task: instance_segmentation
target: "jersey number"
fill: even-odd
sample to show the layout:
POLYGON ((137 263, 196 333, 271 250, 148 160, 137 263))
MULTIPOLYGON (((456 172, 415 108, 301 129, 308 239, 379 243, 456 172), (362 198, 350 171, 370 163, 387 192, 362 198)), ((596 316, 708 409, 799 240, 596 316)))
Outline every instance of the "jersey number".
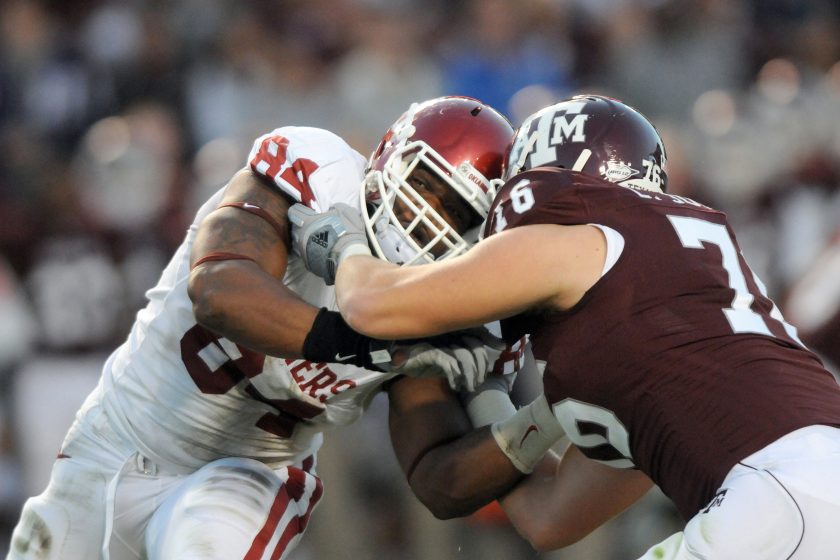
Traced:
MULTIPOLYGON (((761 296, 767 298, 766 287, 748 266, 742 267, 738 252, 725 226, 696 218, 668 215, 668 219, 674 228, 683 246, 692 249, 705 249, 704 243, 716 245, 720 250, 722 257, 722 265, 728 276, 728 284, 735 294, 730 306, 722 309, 734 333, 754 333, 773 336, 764 317, 751 309, 755 296, 747 287, 746 274, 751 276, 761 296)), ((779 309, 774 303, 769 317, 781 323, 785 331, 793 340, 802 345, 797 335, 796 328, 785 321, 779 309)))
POLYGON ((316 198, 309 185, 309 176, 319 168, 318 164, 311 160, 301 157, 288 161, 287 153, 290 140, 282 136, 276 135, 264 138, 259 149, 251 159, 250 164, 253 171, 272 179, 285 192, 304 204, 311 207, 316 198))
POLYGON ((608 409, 573 399, 567 398, 553 405, 553 412, 569 438, 577 447, 585 450, 588 457, 615 468, 630 468, 634 466, 630 450, 629 432, 615 414, 608 409))
MULTIPOLYGON (((535 203, 535 198, 528 179, 523 179, 511 189, 509 197, 512 209, 517 213, 521 214, 531 209, 535 203)), ((495 213, 495 219, 494 232, 497 233, 503 230, 507 225, 507 221, 503 214, 503 205, 499 204, 496 208, 495 213)))
MULTIPOLYGON (((731 305, 721 309, 734 333, 755 333, 772 336, 765 317, 750 308, 756 296, 750 292, 747 282, 747 273, 752 278, 761 296, 767 297, 766 287, 748 266, 741 264, 738 251, 725 226, 697 218, 677 216, 667 216, 684 248, 705 250, 704 242, 719 247, 722 257, 722 265, 728 276, 729 287, 735 292, 731 305)), ((628 430, 612 411, 595 405, 569 398, 553 404, 553 412, 572 442, 578 447, 585 450, 588 457, 617 468, 633 467, 628 430)), ((779 322, 790 337, 801 345, 795 327, 786 322, 777 306, 773 304, 769 317, 779 322)))
MULTIPOLYGON (((265 356, 233 343, 225 338, 215 334, 199 325, 195 325, 185 333, 180 342, 182 361, 195 384, 203 394, 225 394, 243 381, 254 377, 262 372, 265 356)), ((314 417, 323 412, 320 408, 302 401, 292 399, 286 400, 270 399, 261 394, 251 383, 246 381, 243 390, 254 399, 275 408, 276 412, 264 414, 257 422, 257 427, 275 435, 286 438, 291 437, 295 426, 300 421, 314 417)))

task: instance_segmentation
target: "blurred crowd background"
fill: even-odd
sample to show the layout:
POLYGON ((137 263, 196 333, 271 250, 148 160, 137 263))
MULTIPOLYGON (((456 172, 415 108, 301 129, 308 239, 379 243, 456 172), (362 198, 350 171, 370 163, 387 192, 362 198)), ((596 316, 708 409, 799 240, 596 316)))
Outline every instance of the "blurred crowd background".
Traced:
MULTIPOLYGON (((832 0, 196 0, 0 0, 0 554, 4 554, 23 499, 42 490, 58 446, 77 406, 95 383, 105 356, 120 342, 200 203, 243 165, 253 138, 281 125, 318 125, 340 134, 363 154, 369 153, 389 124, 414 101, 445 94, 471 95, 499 108, 516 125, 535 108, 584 90, 618 97, 650 116, 667 140, 671 189, 728 212, 746 256, 788 318, 835 372, 840 354, 840 4, 832 0)), ((401 559, 476 558, 627 559, 681 527, 672 508, 655 492, 636 508, 569 550, 539 555, 521 541, 492 507, 466 520, 435 521, 408 493, 387 441, 386 401, 377 397, 366 419, 328 438, 319 462, 327 491, 295 559, 401 559)))

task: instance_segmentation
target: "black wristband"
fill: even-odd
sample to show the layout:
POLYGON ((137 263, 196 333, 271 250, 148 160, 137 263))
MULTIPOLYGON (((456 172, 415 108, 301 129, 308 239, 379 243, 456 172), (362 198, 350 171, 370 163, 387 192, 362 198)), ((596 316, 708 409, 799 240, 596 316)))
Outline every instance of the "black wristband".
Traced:
POLYGON ((311 328, 304 341, 302 352, 304 359, 313 362, 323 362, 351 364, 369 369, 382 369, 375 365, 383 362, 390 361, 390 356, 385 357, 380 349, 372 348, 370 343, 375 342, 374 346, 384 348, 381 342, 354 331, 344 320, 338 312, 330 311, 326 308, 321 308, 315 319, 311 328))

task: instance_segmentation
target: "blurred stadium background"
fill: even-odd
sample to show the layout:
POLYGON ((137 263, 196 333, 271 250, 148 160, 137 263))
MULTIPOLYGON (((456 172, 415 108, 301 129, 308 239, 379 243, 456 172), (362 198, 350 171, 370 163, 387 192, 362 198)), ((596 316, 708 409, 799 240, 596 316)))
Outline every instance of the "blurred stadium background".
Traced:
MULTIPOLYGON (((119 343, 200 202, 244 163, 252 138, 279 125, 316 125, 338 132, 363 154, 368 154, 386 128, 412 101, 444 94, 472 95, 501 109, 516 124, 535 108, 576 92, 593 91, 621 98, 651 116, 667 140, 671 190, 727 211, 738 231, 745 255, 787 315, 834 370, 840 358, 840 7, 834 0, 314 0, 0 0, 0 554, 4 554, 23 499, 42 490, 56 450, 78 404, 95 383, 104 356, 119 343)), ((571 549, 543 555, 532 551, 491 508, 467 520, 435 521, 408 493, 387 441, 386 403, 379 397, 363 422, 328 437, 319 462, 327 493, 294 559, 436 559, 521 558, 618 560, 634 557, 681 526, 672 508, 657 493, 571 549)))

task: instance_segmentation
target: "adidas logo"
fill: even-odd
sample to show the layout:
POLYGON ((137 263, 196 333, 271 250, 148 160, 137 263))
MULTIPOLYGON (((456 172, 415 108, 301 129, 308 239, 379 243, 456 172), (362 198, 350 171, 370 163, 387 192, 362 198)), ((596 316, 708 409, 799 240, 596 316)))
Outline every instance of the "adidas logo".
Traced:
POLYGON ((315 243, 327 249, 329 242, 329 232, 325 230, 314 234, 310 237, 310 241, 315 243))

